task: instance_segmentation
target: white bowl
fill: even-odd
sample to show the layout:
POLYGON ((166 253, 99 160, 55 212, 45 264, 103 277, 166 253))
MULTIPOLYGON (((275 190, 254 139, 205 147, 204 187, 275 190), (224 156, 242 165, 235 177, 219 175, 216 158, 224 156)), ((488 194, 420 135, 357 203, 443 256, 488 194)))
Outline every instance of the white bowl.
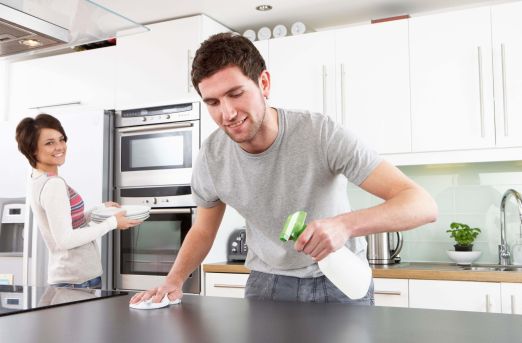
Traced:
POLYGON ((448 256, 454 261, 455 261, 457 265, 470 265, 470 264, 481 256, 481 251, 447 251, 448 256))

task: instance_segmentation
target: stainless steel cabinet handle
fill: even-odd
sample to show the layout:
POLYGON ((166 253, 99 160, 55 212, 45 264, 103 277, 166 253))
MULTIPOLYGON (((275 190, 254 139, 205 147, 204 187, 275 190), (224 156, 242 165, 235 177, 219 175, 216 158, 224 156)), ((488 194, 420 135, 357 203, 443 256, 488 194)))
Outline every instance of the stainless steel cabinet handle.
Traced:
POLYGON ((323 90, 322 88, 323 94, 323 115, 327 115, 327 97, 326 93, 327 83, 327 72, 326 67, 324 64, 322 67, 322 84, 323 90))
POLYGON ((149 264, 170 264, 170 265, 174 264, 174 261, 155 261, 139 260, 127 260, 126 262, 136 263, 149 264))
POLYGON ((396 295, 400 296, 402 293, 399 291, 382 291, 376 290, 378 291, 374 291, 374 294, 387 295, 396 295))
POLYGON ((181 128, 185 128, 192 127, 194 124, 191 122, 180 122, 182 123, 163 124, 151 125, 136 127, 118 128, 116 131, 120 133, 137 132, 145 132, 159 129, 164 130, 164 129, 181 128))
POLYGON ((506 74, 505 53, 505 44, 501 44, 501 62, 502 84, 503 107, 504 131, 504 136, 509 136, 508 127, 507 104, 507 99, 506 74))
POLYGON ((190 49, 189 48, 187 55, 187 75, 188 73, 187 80, 187 92, 189 92, 190 93, 193 88, 191 77, 191 70, 193 59, 193 57, 190 49))
POLYGON ((344 64, 340 64, 340 78, 341 82, 340 86, 341 96, 341 125, 345 125, 345 90, 345 73, 344 64))
POLYGON ((28 109, 38 109, 55 107, 59 107, 77 105, 81 105, 81 101, 73 101, 75 102, 61 103, 48 105, 38 106, 32 107, 28 109))
POLYGON ((515 295, 511 295, 511 314, 517 314, 516 311, 516 300, 515 295))
POLYGON ((481 137, 483 138, 485 137, 484 116, 484 111, 483 90, 483 84, 482 63, 482 50, 480 46, 478 48, 477 46, 478 64, 479 88, 479 93, 480 111, 481 133, 481 137))
POLYGON ((235 288, 242 289, 246 287, 245 285, 229 284, 214 284, 214 287, 217 288, 235 288))
POLYGON ((491 312, 491 308, 492 304, 490 295, 488 293, 486 296, 486 312, 491 312))

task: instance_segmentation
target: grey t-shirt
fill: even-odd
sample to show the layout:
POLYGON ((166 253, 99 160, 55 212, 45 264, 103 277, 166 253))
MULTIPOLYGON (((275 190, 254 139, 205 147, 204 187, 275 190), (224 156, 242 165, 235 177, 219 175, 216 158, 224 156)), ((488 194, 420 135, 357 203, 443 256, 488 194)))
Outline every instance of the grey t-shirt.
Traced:
MULTIPOLYGON (((316 277, 322 275, 317 265, 309 255, 295 251, 293 242, 282 242, 278 238, 288 214, 301 210, 308 212, 307 222, 351 211, 347 195, 347 179, 358 186, 365 180, 381 160, 377 154, 363 145, 348 131, 321 114, 277 109, 279 129, 276 141, 265 151, 256 155, 246 152, 220 129, 212 133, 202 145, 192 175, 192 190, 196 205, 207 208, 215 206, 218 200, 236 209, 246 220, 248 252, 246 266, 252 270, 275 274, 299 277, 316 277)), ((347 240, 346 246, 366 261, 366 242, 363 236, 347 240)))

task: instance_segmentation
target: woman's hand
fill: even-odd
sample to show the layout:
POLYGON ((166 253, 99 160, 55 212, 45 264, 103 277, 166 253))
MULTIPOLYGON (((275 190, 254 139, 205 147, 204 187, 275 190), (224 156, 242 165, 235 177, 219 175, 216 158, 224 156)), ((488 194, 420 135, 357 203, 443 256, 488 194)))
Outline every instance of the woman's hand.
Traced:
POLYGON ((121 205, 115 202, 109 201, 110 202, 106 202, 104 203, 105 207, 115 207, 120 208, 121 206, 121 205))
POLYGON ((142 221, 136 220, 132 220, 125 217, 126 211, 122 210, 114 215, 117 221, 117 228, 121 230, 125 230, 135 226, 141 225, 142 221))

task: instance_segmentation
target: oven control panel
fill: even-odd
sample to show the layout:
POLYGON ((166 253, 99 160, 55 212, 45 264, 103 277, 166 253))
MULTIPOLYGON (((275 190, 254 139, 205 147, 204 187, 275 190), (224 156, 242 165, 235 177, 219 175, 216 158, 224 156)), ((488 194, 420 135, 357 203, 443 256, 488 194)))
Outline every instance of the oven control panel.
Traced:
POLYGON ((199 103, 188 103, 172 105, 144 108, 115 111, 115 126, 119 128, 124 127, 157 124, 174 122, 200 120, 199 103))
POLYGON ((181 185, 179 186, 153 187, 147 187, 125 188, 117 189, 116 201, 123 205, 146 205, 152 208, 185 207, 196 207, 195 203, 192 196, 190 185, 181 185))

